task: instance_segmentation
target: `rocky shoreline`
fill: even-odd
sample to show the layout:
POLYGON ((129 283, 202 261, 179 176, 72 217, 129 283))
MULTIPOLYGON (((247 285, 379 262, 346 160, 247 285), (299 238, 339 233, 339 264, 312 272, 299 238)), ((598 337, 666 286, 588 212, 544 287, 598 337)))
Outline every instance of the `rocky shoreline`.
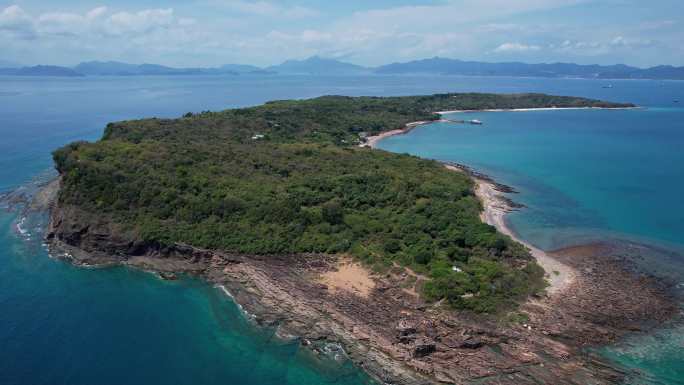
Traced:
MULTIPOLYGON (((424 384, 443 383, 466 384, 619 384, 627 373, 586 352, 584 348, 612 342, 628 333, 650 329, 675 316, 678 310, 666 289, 654 279, 631 271, 620 261, 607 255, 605 245, 595 245, 559 251, 553 255, 579 272, 572 285, 560 291, 530 299, 518 309, 493 317, 453 311, 438 304, 426 303, 416 294, 425 278, 399 266, 380 273, 367 272, 374 285, 366 296, 353 291, 333 290, 319 279, 323 274, 340 269, 340 259, 330 255, 301 255, 273 256, 235 255, 181 245, 163 248, 155 245, 131 244, 113 235, 121 232, 103 219, 96 219, 76 207, 52 206, 47 236, 52 253, 83 266, 124 265, 155 272, 165 279, 174 279, 177 272, 195 275, 225 289, 243 309, 260 325, 277 328, 281 336, 293 336, 315 351, 323 344, 339 344, 353 362, 379 381, 388 384, 424 384)), ((52 184, 54 190, 50 196, 54 200, 57 190, 52 184)))

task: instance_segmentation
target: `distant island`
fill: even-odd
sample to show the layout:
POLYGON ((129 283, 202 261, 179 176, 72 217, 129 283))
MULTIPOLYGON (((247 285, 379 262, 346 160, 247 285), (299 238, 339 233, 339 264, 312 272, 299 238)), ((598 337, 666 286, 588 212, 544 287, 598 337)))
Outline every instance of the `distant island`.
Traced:
POLYGON ((331 343, 341 345, 349 358, 379 381, 404 384, 463 383, 532 384, 536 383, 617 384, 625 373, 583 352, 584 347, 609 342, 634 329, 640 320, 662 321, 678 310, 650 279, 635 276, 603 257, 555 263, 564 271, 550 270, 537 254, 482 220, 493 208, 502 212, 514 206, 496 194, 513 191, 466 167, 368 148, 379 135, 401 134, 419 126, 444 119, 438 111, 547 108, 630 108, 634 105, 571 97, 536 94, 497 95, 468 93, 404 97, 356 97, 328 96, 307 100, 273 101, 260 106, 214 112, 188 113, 177 119, 148 119, 110 123, 97 143, 75 142, 53 152, 59 176, 40 196, 52 204, 47 239, 52 254, 84 266, 123 265, 158 273, 161 279, 176 280, 179 274, 196 274, 225 291, 257 322, 322 354, 331 343), (561 291, 554 291, 556 276, 567 278, 561 291))
POLYGON ((315 56, 304 60, 288 60, 281 64, 263 68, 251 65, 229 64, 213 68, 176 68, 155 64, 132 64, 112 61, 104 62, 99 61, 85 62, 72 67, 46 66, 0 68, 0 75, 23 76, 152 76, 156 75, 175 76, 220 75, 304 75, 313 76, 386 75, 421 75, 495 76, 560 78, 684 80, 684 67, 664 65, 647 68, 639 68, 622 64, 612 65, 583 65, 571 63, 563 63, 533 64, 517 62, 493 63, 473 61, 465 61, 438 57, 401 63, 394 63, 377 67, 365 67, 332 59, 315 56))
POLYGON ((68 77, 80 77, 84 75, 70 68, 57 66, 43 65, 37 65, 39 66, 14 68, 0 68, 0 75, 19 76, 45 76, 68 77))
POLYGON ((571 63, 532 64, 516 62, 494 63, 471 61, 465 61, 435 57, 430 59, 385 65, 376 69, 374 73, 383 74, 435 74, 473 76, 499 76, 524 77, 569 78, 604 79, 663 79, 679 80, 684 79, 684 67, 664 66, 659 66, 643 69, 622 64, 605 66, 601 65, 583 65, 571 63))
POLYGON ((244 65, 232 65, 230 64, 215 68, 175 68, 154 64, 143 64, 139 65, 117 62, 95 62, 82 62, 73 68, 77 72, 86 75, 115 76, 165 75, 234 75, 250 73, 259 73, 264 70, 254 66, 244 65))

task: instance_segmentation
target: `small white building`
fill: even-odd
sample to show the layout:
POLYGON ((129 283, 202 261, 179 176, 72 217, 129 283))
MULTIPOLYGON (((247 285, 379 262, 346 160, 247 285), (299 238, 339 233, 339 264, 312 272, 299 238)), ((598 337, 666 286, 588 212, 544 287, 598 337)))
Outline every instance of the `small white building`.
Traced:
POLYGON ((264 138, 265 136, 262 134, 256 134, 252 136, 252 140, 259 140, 264 138))

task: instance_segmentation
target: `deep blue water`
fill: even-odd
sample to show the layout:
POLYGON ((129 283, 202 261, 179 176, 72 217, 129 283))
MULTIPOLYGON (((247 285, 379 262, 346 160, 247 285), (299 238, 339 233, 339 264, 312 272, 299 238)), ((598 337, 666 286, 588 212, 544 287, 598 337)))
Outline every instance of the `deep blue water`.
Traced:
MULTIPOLYGON (((432 125, 382 143, 385 148, 467 163, 518 188, 522 193, 514 197, 531 207, 509 218, 518 232, 526 239, 548 248, 606 234, 676 248, 683 245, 684 205, 679 197, 683 181, 683 112, 672 100, 684 98, 683 82, 613 81, 614 89, 603 89, 603 82, 586 80, 442 77, 110 77, 73 79, 0 77, 0 193, 25 184, 51 167, 50 151, 61 145, 77 139, 96 140, 108 121, 154 116, 175 117, 189 111, 215 110, 261 103, 268 100, 311 97, 327 94, 360 95, 404 95, 459 91, 504 92, 544 92, 634 102, 649 109, 633 111, 594 111, 476 114, 485 123, 484 127, 432 125)), ((295 343, 274 339, 272 330, 256 329, 222 291, 190 278, 167 283, 150 274, 123 268, 83 270, 47 256, 35 225, 23 224, 32 235, 29 241, 17 231, 18 214, 1 211, 0 220, 0 384, 327 384, 360 384, 369 379, 346 362, 318 361, 295 343)), ((668 330, 644 340, 630 341, 605 352, 625 365, 646 370, 661 383, 674 384, 682 370, 682 337, 678 330, 668 330)))
POLYGON ((122 268, 84 270, 47 257, 39 243, 17 242, 10 225, 11 217, 6 215, 0 219, 1 232, 0 305, 0 384, 189 384, 365 384, 365 377, 348 363, 318 362, 296 342, 286 342, 274 337, 272 330, 260 330, 254 327, 235 305, 219 290, 193 279, 171 282, 163 281, 148 273, 122 268))

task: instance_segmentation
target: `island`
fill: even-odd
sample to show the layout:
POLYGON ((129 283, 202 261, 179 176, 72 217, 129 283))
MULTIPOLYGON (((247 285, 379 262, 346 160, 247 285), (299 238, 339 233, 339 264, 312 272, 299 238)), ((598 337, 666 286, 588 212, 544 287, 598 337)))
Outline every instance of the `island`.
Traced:
POLYGON ((677 313, 666 292, 655 280, 640 276, 612 259, 586 257, 609 252, 604 245, 565 250, 549 255, 519 242, 486 219, 504 213, 513 203, 497 194, 508 188, 463 166, 377 150, 367 145, 376 137, 400 132, 442 119, 438 111, 546 108, 633 108, 631 104, 538 94, 500 95, 467 93, 401 97, 358 97, 328 96, 307 100, 273 101, 260 106, 215 112, 189 113, 177 119, 146 119, 108 124, 101 141, 75 142, 53 152, 58 177, 47 237, 53 253, 80 265, 125 265, 156 272, 164 279, 176 279, 178 274, 198 275, 225 291, 260 325, 277 328, 282 338, 296 338, 317 352, 330 343, 341 345, 349 358, 380 382, 403 384, 457 383, 500 384, 614 384, 622 380, 624 373, 583 349, 610 342, 631 331, 644 329, 677 313), (549 271, 549 260, 567 269, 567 281, 559 286, 553 281, 559 270, 549 271))

